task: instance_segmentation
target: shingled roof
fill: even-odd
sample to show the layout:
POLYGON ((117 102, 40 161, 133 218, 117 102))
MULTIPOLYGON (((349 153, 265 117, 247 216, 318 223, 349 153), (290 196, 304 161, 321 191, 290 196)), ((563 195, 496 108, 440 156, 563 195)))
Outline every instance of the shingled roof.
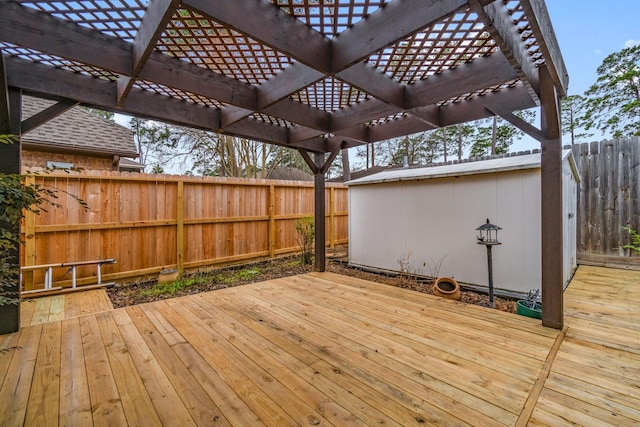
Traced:
MULTIPOLYGON (((74 107, 44 124, 35 128, 22 136, 22 143, 25 148, 36 149, 47 151, 62 151, 103 157, 117 155, 124 157, 137 157, 138 155, 134 141, 132 132, 127 128, 100 117, 79 107, 74 107)), ((23 119, 27 119, 53 105, 56 102, 35 97, 23 96, 23 119)))

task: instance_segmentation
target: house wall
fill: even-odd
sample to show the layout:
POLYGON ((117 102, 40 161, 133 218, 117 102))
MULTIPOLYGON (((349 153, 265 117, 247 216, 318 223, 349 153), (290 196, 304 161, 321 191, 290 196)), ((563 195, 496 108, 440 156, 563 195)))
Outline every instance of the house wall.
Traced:
POLYGON ((477 244, 477 228, 489 218, 491 222, 503 228, 499 233, 500 245, 492 248, 495 288, 525 293, 531 289, 539 289, 541 281, 540 169, 529 169, 520 171, 390 183, 351 186, 349 203, 350 260, 352 264, 397 271, 401 270, 401 261, 411 271, 428 276, 450 276, 459 281, 481 286, 488 286, 487 257, 485 246, 477 244))
POLYGON ((38 151, 23 149, 22 154, 22 168, 25 173, 27 169, 38 168, 46 168, 48 161, 71 163, 77 168, 100 171, 111 171, 113 160, 110 158, 96 157, 92 157, 84 155, 78 155, 63 153, 57 153, 38 151))

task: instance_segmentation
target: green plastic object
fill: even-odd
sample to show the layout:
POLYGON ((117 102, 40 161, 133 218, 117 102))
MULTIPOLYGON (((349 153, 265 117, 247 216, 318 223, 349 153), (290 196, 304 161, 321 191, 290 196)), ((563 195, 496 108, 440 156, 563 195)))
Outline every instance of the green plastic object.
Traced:
POLYGON ((541 314, 542 308, 541 304, 537 303, 538 302, 532 304, 531 302, 524 300, 518 300, 517 303, 517 314, 532 318, 541 319, 541 314))

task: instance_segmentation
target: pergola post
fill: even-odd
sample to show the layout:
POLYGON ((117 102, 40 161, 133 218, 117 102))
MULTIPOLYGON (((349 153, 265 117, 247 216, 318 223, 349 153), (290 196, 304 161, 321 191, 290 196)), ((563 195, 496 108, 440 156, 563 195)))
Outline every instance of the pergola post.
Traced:
POLYGON ((562 158, 562 148, 559 100, 555 86, 546 66, 539 69, 540 83, 542 143, 541 166, 541 235, 542 289, 542 322, 543 326, 559 329, 563 328, 563 223, 562 158))
MULTIPOLYGON (((325 172, 324 168, 320 167, 314 172, 314 209, 315 231, 315 271, 324 272, 326 268, 326 251, 325 244, 326 240, 325 213, 325 172)), ((315 153, 315 165, 324 165, 324 153, 315 153)))
MULTIPOLYGON (((0 55, 0 134, 16 136, 12 144, 0 144, 0 174, 19 174, 21 166, 20 126, 21 114, 21 94, 19 90, 9 89, 7 84, 3 58, 0 55)), ((20 326, 20 309, 18 304, 0 305, 0 334, 12 333, 18 331, 20 326)), ((19 278, 17 274, 15 280, 3 289, 7 298, 19 298, 19 278)), ((10 253, 10 263, 19 266, 20 260, 20 246, 10 253)), ((0 223, 0 228, 16 233, 16 226, 19 232, 20 225, 15 226, 11 224, 0 223)))

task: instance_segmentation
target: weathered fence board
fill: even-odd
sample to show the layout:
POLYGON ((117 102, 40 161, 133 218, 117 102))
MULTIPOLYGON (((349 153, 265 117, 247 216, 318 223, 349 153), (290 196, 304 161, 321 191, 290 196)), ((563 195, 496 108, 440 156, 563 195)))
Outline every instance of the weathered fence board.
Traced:
MULTIPOLYGON (((277 255, 297 251, 295 220, 306 215, 313 215, 313 185, 302 182, 183 177, 156 175, 124 174, 109 172, 58 173, 29 176, 30 181, 58 190, 57 207, 49 207, 38 215, 28 214, 23 225, 23 238, 26 244, 22 264, 26 266, 91 259, 114 258, 118 264, 103 266, 104 280, 115 280, 157 273, 164 268, 186 269, 277 255), (89 209, 85 212, 75 196, 87 202, 89 209)), ((347 187, 341 184, 326 184, 327 207, 326 216, 327 245, 347 242, 347 187)), ((36 271, 23 275, 24 290, 42 288, 43 272, 36 271)), ((78 284, 95 283, 95 269, 78 267, 78 284)), ((70 285, 70 273, 63 269, 54 271, 54 280, 58 286, 70 285)))
MULTIPOLYGON (((600 256, 610 264, 612 255, 623 258, 637 257, 637 253, 621 247, 630 242, 628 233, 621 227, 629 227, 638 231, 640 224, 640 139, 636 137, 614 140, 586 143, 573 146, 573 152, 581 178, 578 207, 578 259, 592 264, 600 256)), ((618 261, 624 265, 623 260, 618 261)))

